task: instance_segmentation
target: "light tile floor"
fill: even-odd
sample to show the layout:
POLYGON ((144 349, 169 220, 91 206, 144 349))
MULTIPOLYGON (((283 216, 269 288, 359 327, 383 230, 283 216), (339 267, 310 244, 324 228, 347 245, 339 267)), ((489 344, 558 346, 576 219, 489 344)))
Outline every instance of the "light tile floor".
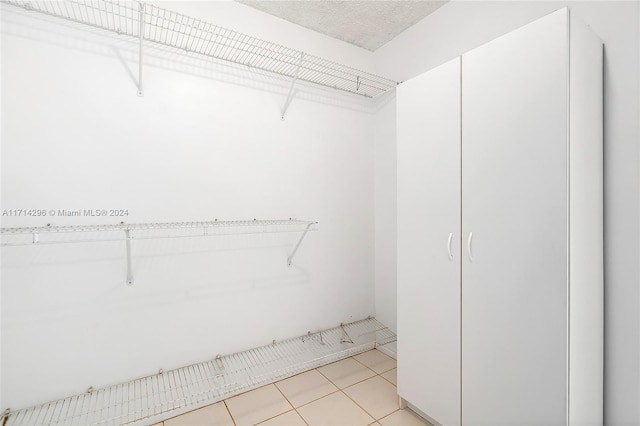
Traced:
POLYGON ((227 425, 243 426, 247 425, 274 426, 366 426, 370 425, 393 426, 430 426, 427 422, 408 409, 399 409, 396 385, 396 360, 377 350, 367 352, 348 358, 236 396, 191 412, 166 420, 153 426, 194 426, 227 425))

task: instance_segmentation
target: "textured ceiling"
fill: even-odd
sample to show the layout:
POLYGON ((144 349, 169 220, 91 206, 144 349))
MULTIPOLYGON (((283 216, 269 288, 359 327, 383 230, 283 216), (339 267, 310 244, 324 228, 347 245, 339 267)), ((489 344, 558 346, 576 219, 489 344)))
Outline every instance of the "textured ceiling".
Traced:
POLYGON ((307 28, 350 43, 369 50, 374 51, 417 22, 437 9, 448 1, 416 0, 350 0, 346 1, 324 0, 235 0, 241 3, 307 28))

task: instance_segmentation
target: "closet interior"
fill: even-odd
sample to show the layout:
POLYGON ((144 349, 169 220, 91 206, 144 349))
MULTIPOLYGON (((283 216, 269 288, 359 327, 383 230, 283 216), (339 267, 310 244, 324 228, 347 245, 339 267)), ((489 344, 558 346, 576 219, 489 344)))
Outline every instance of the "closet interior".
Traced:
MULTIPOLYGON (((392 72, 394 54, 370 52, 248 10, 239 1, 152 3, 138 1, 86 0, 35 1, 1 0, 3 31, 3 63, 2 259, 2 426, 154 424, 375 349, 397 360, 396 409, 408 409, 432 425, 603 424, 604 387, 603 42, 570 8, 531 13, 535 18, 481 44, 452 46, 445 61, 411 63, 406 72, 392 72), (253 24, 257 36, 244 31, 253 24)), ((411 28, 397 38, 415 36, 411 28)))

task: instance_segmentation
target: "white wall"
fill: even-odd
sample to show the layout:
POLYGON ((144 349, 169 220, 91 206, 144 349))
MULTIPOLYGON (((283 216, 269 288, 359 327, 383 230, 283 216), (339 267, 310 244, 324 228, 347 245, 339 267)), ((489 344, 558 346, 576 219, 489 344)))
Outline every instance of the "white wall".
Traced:
POLYGON ((376 100, 377 107, 376 118, 374 125, 374 177, 375 241, 375 294, 376 318, 395 332, 397 328, 396 301, 397 297, 396 288, 397 271, 396 266, 396 235, 396 170, 395 166, 396 154, 395 140, 396 134, 396 108, 395 89, 376 100))
MULTIPOLYGON (((290 234, 221 237, 206 239, 134 241, 133 247, 134 286, 126 286, 124 242, 2 248, 2 408, 19 408, 171 368, 301 334, 374 314, 374 251, 373 104, 329 90, 300 86, 284 121, 279 120, 289 82, 175 52, 149 48, 145 60, 145 97, 136 97, 137 54, 135 41, 47 19, 3 4, 2 17, 2 209, 129 209, 125 222, 299 218, 319 221, 319 231, 308 235, 290 268, 285 261, 298 236, 290 234)), ((233 2, 175 4, 175 8, 245 32, 248 24, 265 38, 366 68, 364 51, 273 18, 233 2)), ((2 227, 53 224, 118 223, 121 218, 2 217, 2 227)))
MULTIPOLYGON (((640 425, 640 331, 639 210, 639 187, 640 95, 639 90, 640 14, 638 2, 589 1, 585 2, 516 2, 454 1, 447 4, 400 35, 374 53, 378 73, 399 80, 406 80, 565 5, 570 6, 572 12, 592 27, 605 43, 604 74, 605 234, 605 424, 610 425, 640 425)), ((395 292, 395 281, 381 280, 376 275, 376 310, 390 317, 395 309, 395 301, 384 297, 395 292)), ((391 228, 393 218, 385 213, 386 205, 395 203, 395 194, 391 192, 376 192, 376 228, 391 228), (384 217, 390 222, 384 225, 378 222, 384 217)), ((395 156, 376 155, 376 173, 391 174, 395 167, 395 156)), ((394 152, 395 138, 390 133, 388 139, 376 138, 376 152, 394 152)), ((379 241, 388 240, 390 236, 377 233, 376 250, 380 246, 379 241)), ((389 115, 382 112, 381 119, 390 120, 389 115)))

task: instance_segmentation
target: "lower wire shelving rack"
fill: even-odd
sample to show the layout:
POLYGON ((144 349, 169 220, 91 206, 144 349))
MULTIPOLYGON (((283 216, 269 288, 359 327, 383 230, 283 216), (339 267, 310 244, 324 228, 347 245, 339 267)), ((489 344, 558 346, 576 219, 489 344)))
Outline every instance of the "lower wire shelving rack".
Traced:
POLYGON ((34 425, 103 425, 148 424, 186 412, 274 382, 369 350, 396 341, 396 335, 373 317, 342 325, 334 328, 289 339, 230 355, 218 356, 211 360, 168 371, 161 370, 158 374, 99 389, 90 389, 86 393, 28 408, 4 413, 0 424, 4 426, 34 425))

